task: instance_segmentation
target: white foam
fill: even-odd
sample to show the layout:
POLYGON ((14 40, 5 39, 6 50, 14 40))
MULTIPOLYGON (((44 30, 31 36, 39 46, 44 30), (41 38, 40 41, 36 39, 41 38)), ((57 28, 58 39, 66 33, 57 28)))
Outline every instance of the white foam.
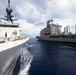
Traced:
POLYGON ((31 60, 23 70, 22 69, 18 75, 29 75, 28 71, 31 65, 30 64, 32 60, 31 58, 31 60))

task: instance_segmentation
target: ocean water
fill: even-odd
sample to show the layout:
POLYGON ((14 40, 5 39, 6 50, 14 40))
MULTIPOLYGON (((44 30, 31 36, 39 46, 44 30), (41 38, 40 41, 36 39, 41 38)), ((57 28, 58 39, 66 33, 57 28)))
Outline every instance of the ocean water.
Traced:
POLYGON ((30 67, 28 71, 29 75, 76 75, 76 44, 66 44, 54 42, 50 42, 38 41, 35 39, 31 39, 31 41, 30 39, 28 43, 30 46, 28 49, 31 53, 33 55, 33 59, 30 67))
MULTIPOLYGON (((22 70, 19 71, 18 75, 71 75, 76 75, 76 44, 67 44, 63 43, 51 42, 38 41, 37 39, 31 39, 24 45, 26 45, 27 51, 26 53, 24 49, 24 51, 22 55, 23 56, 26 58, 24 59, 28 58, 29 60, 27 61, 28 63, 30 59, 31 60, 31 62, 27 65, 23 63, 23 67, 22 70), (27 57, 31 57, 30 56, 32 55, 32 57, 30 58, 27 57)), ((15 71, 14 75, 17 75, 16 73, 18 68, 19 67, 15 67, 17 68, 15 71)))

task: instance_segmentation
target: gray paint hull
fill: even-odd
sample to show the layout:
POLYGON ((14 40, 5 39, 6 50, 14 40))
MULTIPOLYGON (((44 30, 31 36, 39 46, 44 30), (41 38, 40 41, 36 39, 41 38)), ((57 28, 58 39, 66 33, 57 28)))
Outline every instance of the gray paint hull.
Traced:
POLYGON ((12 73, 16 64, 17 60, 20 55, 22 51, 23 50, 21 49, 25 47, 25 43, 22 44, 17 46, 10 49, 6 50, 2 52, 0 52, 0 75, 12 75, 12 73))
POLYGON ((70 43, 76 43, 76 38, 61 38, 63 37, 55 38, 57 37, 53 38, 51 36, 51 38, 48 36, 37 36, 36 38, 39 40, 51 41, 55 42, 59 42, 70 43))

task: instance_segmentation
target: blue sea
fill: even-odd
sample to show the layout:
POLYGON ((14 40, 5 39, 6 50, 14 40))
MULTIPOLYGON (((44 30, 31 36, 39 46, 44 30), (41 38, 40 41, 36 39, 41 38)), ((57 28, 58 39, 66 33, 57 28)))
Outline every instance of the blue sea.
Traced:
MULTIPOLYGON (((29 73, 27 75, 76 75, 76 44, 71 44, 67 43, 69 44, 64 43, 52 42, 39 41, 36 39, 30 39, 27 43, 28 50, 33 57, 32 62, 31 60, 30 66, 27 72, 29 73)), ((25 73, 20 74, 22 75, 26 75, 25 73)))

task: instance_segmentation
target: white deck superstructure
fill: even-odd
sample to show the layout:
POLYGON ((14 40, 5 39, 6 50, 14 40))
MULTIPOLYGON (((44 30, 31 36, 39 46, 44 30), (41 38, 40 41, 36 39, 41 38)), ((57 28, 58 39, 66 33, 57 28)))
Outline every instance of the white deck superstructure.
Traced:
POLYGON ((13 16, 11 15, 12 11, 12 9, 10 7, 10 0, 8 0, 8 8, 7 6, 6 11, 7 15, 3 18, 0 18, 0 52, 10 48, 14 47, 23 43, 27 41, 29 38, 23 39, 23 38, 20 33, 21 31, 21 29, 19 27, 19 22, 18 24, 17 19, 12 19, 13 16))
POLYGON ((6 38, 4 37, 9 38, 11 39, 9 40, 13 40, 19 36, 20 36, 20 32, 21 30, 19 28, 19 24, 17 23, 18 24, 13 23, 13 24, 9 22, 3 22, 5 23, 0 22, 0 41, 4 40, 6 38))

